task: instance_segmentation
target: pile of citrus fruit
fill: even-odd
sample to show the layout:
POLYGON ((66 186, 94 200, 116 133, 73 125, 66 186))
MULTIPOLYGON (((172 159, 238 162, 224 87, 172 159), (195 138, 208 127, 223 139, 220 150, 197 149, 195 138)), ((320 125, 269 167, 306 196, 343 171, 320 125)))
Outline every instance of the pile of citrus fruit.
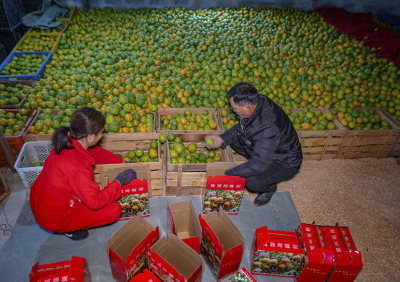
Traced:
POLYGON ((239 122, 239 116, 233 112, 230 112, 226 109, 221 109, 221 116, 224 130, 226 131, 239 122))
POLYGON ((222 161, 221 154, 213 150, 208 150, 207 148, 198 146, 197 143, 183 143, 182 140, 173 133, 169 133, 167 136, 168 140, 168 145, 170 161, 171 164, 180 164, 203 163, 209 163, 218 162, 222 161))
POLYGON ((14 56, 11 61, 5 66, 1 72, 1 75, 22 75, 35 74, 41 66, 46 58, 46 55, 28 54, 21 54, 23 55, 14 56))
POLYGON ((56 43, 58 36, 59 35, 41 35, 38 33, 31 35, 24 39, 24 40, 18 47, 16 51, 51 51, 54 46, 56 43))
POLYGON ((158 141, 156 140, 151 140, 150 143, 149 150, 148 148, 147 152, 142 149, 132 150, 127 153, 123 158, 125 162, 134 162, 132 163, 141 162, 157 162, 158 160, 158 141))
POLYGON ((287 114, 292 122, 294 127, 297 131, 302 130, 314 130, 312 131, 321 130, 333 130, 337 128, 334 122, 334 117, 332 113, 325 113, 319 109, 311 110, 307 107, 301 110, 295 111, 296 110, 285 109, 286 114, 287 114))
POLYGON ((18 136, 21 132, 23 129, 25 124, 29 117, 29 113, 26 109, 22 109, 18 111, 8 111, 1 109, 0 110, 0 128, 3 132, 5 136, 18 136))
POLYGON ((30 86, 23 84, 17 84, 14 86, 7 86, 4 84, 0 84, 0 106, 13 105, 21 104, 20 103, 24 98, 28 92, 30 88, 30 86))
POLYGON ((44 109, 38 116, 36 120, 33 124, 28 127, 28 134, 53 134, 58 127, 63 126, 69 127, 70 121, 73 111, 72 109, 58 110, 44 109))
POLYGON ((205 110, 198 114, 194 113, 189 109, 185 110, 183 114, 174 113, 174 114, 163 116, 165 115, 160 115, 160 129, 163 130, 217 130, 217 123, 216 119, 214 115, 209 113, 209 111, 205 110))
POLYGON ((331 110, 336 115, 338 119, 342 124, 344 126, 348 129, 353 130, 373 130, 386 129, 390 129, 391 127, 390 123, 386 120, 381 118, 379 114, 373 110, 369 109, 355 109, 350 113, 339 110, 331 110))
MULTIPOLYGON (((180 8, 150 9, 79 9, 65 33, 61 37, 59 46, 45 72, 44 78, 38 82, 24 107, 32 109, 61 109, 93 106, 107 116, 115 105, 129 114, 140 110, 148 114, 162 107, 179 108, 229 108, 226 92, 235 84, 242 81, 250 82, 262 93, 284 108, 339 108, 350 115, 356 107, 384 107, 400 121, 400 71, 395 65, 376 55, 376 50, 367 48, 363 43, 342 34, 326 22, 318 12, 291 9, 251 8, 240 7, 197 10, 187 10, 180 8)), ((138 127, 123 118, 127 122, 114 121, 111 132, 136 132, 138 127)), ((195 127, 185 116, 174 122, 160 125, 173 128, 195 127)), ((237 121, 229 114, 223 117, 226 130, 237 121)), ((16 72, 15 66, 7 68, 6 73, 16 72)), ((140 127, 139 131, 149 131, 151 126, 140 127)), ((316 127, 324 128, 324 119, 316 119, 323 122, 316 127)))

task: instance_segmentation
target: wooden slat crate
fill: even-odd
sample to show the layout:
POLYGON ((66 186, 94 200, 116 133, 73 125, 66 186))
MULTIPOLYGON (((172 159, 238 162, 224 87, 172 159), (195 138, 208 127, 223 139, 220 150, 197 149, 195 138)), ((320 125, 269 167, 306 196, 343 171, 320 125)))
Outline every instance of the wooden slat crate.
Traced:
MULTIPOLYGON (((166 195, 169 196, 196 195, 202 195, 207 182, 207 163, 195 164, 172 164, 170 161, 168 145, 167 144, 166 167, 166 181, 165 185, 166 189, 166 195)), ((207 151, 204 141, 204 137, 208 134, 177 134, 177 137, 181 138, 184 145, 186 146, 190 143, 197 143, 197 152, 202 152, 207 151)), ((224 149, 217 149, 216 152, 221 154, 221 159, 223 163, 230 162, 233 162, 228 150, 224 149)))
MULTIPOLYGON (((141 149, 147 154, 151 140, 158 140, 158 133, 119 133, 117 134, 104 134, 100 144, 100 146, 116 154, 124 156, 131 150, 141 149)), ((150 196, 162 196, 164 184, 163 177, 163 169, 161 149, 163 147, 159 143, 158 152, 159 156, 157 162, 149 162, 127 163, 121 164, 126 166, 126 169, 130 167, 146 167, 148 179, 149 191, 150 196)))
POLYGON ((389 121, 392 126, 392 127, 393 130, 397 130, 397 139, 394 146, 390 152, 388 156, 391 157, 400 157, 400 121, 399 121, 392 116, 386 109, 381 109, 382 114, 383 114, 388 121, 389 121))
POLYGON ((10 194, 10 190, 8 184, 4 175, 0 171, 0 202, 4 200, 10 194))
POLYGON ((392 120, 388 119, 381 109, 375 109, 376 113, 378 113, 381 118, 389 121, 392 129, 372 130, 346 130, 346 134, 341 143, 339 154, 339 158, 366 158, 368 157, 377 158, 393 156, 396 147, 399 141, 400 127, 392 120))
POLYGON ((166 134, 170 132, 172 132, 178 134, 213 134, 222 133, 223 131, 217 117, 216 110, 215 108, 159 108, 158 111, 158 116, 156 120, 157 122, 156 127, 156 131, 159 133, 166 134), (209 114, 213 115, 215 121, 217 125, 216 129, 214 130, 161 130, 160 125, 162 116, 172 115, 176 113, 179 114, 183 114, 186 110, 190 110, 193 114, 201 114, 203 110, 208 110, 209 114))
MULTIPOLYGON (((333 121, 336 125, 336 129, 332 130, 301 130, 297 131, 298 136, 302 147, 303 159, 308 160, 315 160, 332 159, 337 158, 342 140, 345 135, 346 131, 345 127, 334 117, 333 121)), ((319 110, 326 114, 330 113, 329 109, 321 108, 311 108, 310 111, 313 112, 319 110)), ((291 109, 295 112, 300 112, 302 109, 291 109)))

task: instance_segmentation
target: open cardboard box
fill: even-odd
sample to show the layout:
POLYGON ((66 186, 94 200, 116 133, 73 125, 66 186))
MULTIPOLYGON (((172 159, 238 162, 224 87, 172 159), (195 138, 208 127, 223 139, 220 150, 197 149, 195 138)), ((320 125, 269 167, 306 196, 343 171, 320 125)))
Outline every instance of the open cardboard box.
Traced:
POLYGON ((159 237, 159 228, 155 227, 139 214, 128 221, 119 229, 118 229, 108 241, 109 259, 113 277, 118 281, 128 281, 147 266, 147 249, 157 241, 159 237))
POLYGON ((169 229, 179 238, 194 250, 198 253, 200 253, 200 243, 202 239, 202 233, 200 224, 195 210, 192 201, 183 200, 185 201, 174 202, 168 204, 168 219, 169 229))
POLYGON ((245 239, 237 227, 226 212, 221 207, 218 212, 216 211, 203 215, 199 215, 200 224, 202 228, 203 236, 201 244, 201 253, 204 254, 206 260, 214 276, 219 280, 230 274, 238 271, 243 253, 245 239))
POLYGON ((167 233, 166 237, 161 238, 158 242, 148 249, 149 269, 162 281, 177 281, 181 282, 190 281, 201 281, 202 269, 202 265, 203 261, 200 255, 198 254, 175 235, 168 232, 167 233))

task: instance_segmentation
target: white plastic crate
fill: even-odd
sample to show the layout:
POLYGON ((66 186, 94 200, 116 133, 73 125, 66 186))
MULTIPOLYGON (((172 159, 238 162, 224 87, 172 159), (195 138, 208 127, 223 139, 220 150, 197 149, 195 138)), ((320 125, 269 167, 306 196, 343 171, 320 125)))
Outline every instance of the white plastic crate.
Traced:
POLYGON ((43 164, 49 155, 53 147, 50 141, 32 141, 24 144, 19 154, 14 166, 25 187, 28 189, 31 187, 42 170, 43 166, 39 167, 35 167, 32 165, 36 162, 39 162, 43 164))

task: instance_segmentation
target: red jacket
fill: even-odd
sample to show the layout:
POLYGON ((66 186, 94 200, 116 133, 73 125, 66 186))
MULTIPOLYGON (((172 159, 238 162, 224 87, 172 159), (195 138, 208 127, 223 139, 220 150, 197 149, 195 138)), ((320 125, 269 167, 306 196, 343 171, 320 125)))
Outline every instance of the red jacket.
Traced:
POLYGON ((63 221, 74 211, 70 210, 76 208, 83 204, 89 209, 94 211, 99 210, 118 200, 121 196, 121 187, 118 181, 114 180, 101 190, 98 184, 94 180, 94 176, 93 172, 95 164, 118 163, 122 163, 123 160, 110 152, 98 146, 89 147, 86 152, 77 140, 71 138, 73 149, 63 149, 60 154, 55 154, 54 148, 45 162, 43 169, 31 189, 30 196, 30 201, 32 210, 39 225, 48 230, 57 232, 63 229, 63 221))

